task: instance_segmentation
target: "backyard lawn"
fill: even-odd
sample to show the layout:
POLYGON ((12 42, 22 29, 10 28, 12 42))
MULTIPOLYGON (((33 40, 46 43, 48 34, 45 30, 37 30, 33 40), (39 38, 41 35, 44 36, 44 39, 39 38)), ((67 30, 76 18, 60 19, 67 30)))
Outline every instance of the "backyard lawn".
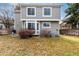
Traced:
POLYGON ((55 37, 51 38, 46 38, 42 37, 44 38, 37 37, 33 37, 28 39, 24 39, 14 38, 9 35, 3 35, 5 36, 0 36, 0 55, 3 56, 8 56, 6 55, 11 56, 9 55, 14 56, 19 56, 23 55, 23 56, 27 55, 30 56, 31 54, 31 56, 35 55, 35 56, 39 55, 44 56, 42 55, 54 56, 55 55, 59 56, 62 55, 60 56, 66 55, 64 56, 71 55, 79 55, 79 37, 71 36, 61 35, 60 37, 56 37, 55 39, 55 37))

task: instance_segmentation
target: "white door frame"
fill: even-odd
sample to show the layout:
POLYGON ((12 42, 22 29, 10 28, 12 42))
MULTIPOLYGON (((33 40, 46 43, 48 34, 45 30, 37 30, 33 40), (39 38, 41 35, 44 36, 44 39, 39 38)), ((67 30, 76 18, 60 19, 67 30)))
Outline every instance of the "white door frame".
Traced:
POLYGON ((36 31, 38 36, 39 34, 40 36, 40 22, 37 22, 38 26, 39 29, 36 31))
POLYGON ((36 21, 35 22, 35 35, 40 35, 40 23, 36 21), (37 23, 38 25, 39 30, 37 30, 37 23))

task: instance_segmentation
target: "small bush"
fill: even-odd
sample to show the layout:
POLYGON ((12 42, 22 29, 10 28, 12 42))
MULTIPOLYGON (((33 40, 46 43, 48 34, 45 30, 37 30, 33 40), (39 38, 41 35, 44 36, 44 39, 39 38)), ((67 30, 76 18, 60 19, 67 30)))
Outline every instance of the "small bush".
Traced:
POLYGON ((40 36, 45 37, 51 37, 51 31, 47 29, 43 29, 45 30, 42 30, 40 36))
POLYGON ((20 38, 24 39, 29 37, 33 37, 31 36, 33 35, 35 31, 34 30, 30 30, 26 29, 27 30, 21 30, 19 33, 20 38))

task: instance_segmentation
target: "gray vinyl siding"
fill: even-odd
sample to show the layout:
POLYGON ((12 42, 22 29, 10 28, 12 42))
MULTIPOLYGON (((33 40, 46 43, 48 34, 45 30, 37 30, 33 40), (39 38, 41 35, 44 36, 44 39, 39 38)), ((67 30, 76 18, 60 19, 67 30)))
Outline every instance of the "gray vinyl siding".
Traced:
MULTIPOLYGON (((51 28, 46 28, 50 30, 53 35, 59 35, 59 28, 60 30, 59 22, 50 22, 51 24, 51 28)), ((43 22, 40 22, 40 32, 43 30, 45 29, 42 27, 43 22)))
POLYGON ((51 22, 51 29, 52 33, 56 34, 54 35, 59 35, 59 31, 60 27, 59 22, 51 22))
MULTIPOLYGON (((42 19, 53 19, 51 20, 56 19, 60 19, 60 7, 54 6, 54 7, 50 4, 51 5, 47 5, 43 6, 45 5, 41 6, 43 5, 39 6, 38 4, 38 6, 34 5, 33 7, 37 7, 36 8, 36 17, 27 17, 26 12, 26 7, 31 7, 32 7, 32 5, 30 6, 29 5, 25 6, 21 6, 21 9, 19 13, 17 11, 15 14, 15 26, 17 31, 21 30, 22 26, 22 22, 21 19, 39 19, 39 20, 42 19), (42 8, 44 7, 52 7, 52 17, 43 17, 42 14, 42 8)), ((52 33, 57 34, 59 35, 59 31, 60 27, 59 24, 59 20, 58 22, 54 21, 50 21, 51 23, 51 28, 48 29, 51 30, 52 33)), ((40 25, 40 33, 41 31, 42 29, 43 31, 42 24, 43 20, 42 22, 41 20, 40 25)), ((31 21, 32 20, 30 20, 30 21, 31 21)))
MULTIPOLYGON (((26 12, 26 7, 21 7, 21 19, 60 19, 60 8, 58 7, 52 7, 52 17, 43 17, 42 14, 42 8, 44 7, 36 7, 36 17, 27 17, 26 12)), ((28 5, 28 7, 29 7, 29 6, 28 5)))

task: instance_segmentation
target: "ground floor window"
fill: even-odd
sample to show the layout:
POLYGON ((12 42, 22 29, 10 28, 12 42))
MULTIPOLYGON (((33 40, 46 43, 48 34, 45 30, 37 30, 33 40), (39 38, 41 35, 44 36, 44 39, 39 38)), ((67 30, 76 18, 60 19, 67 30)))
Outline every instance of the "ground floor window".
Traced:
POLYGON ((49 28, 51 25, 51 23, 49 22, 43 22, 42 27, 45 28, 49 28))

